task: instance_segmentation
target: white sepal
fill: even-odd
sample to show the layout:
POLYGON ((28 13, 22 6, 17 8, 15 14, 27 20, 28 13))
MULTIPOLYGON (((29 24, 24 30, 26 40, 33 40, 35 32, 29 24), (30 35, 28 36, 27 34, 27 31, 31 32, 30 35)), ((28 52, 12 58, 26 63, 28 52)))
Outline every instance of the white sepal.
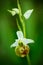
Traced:
POLYGON ((10 46, 11 48, 14 47, 18 46, 19 44, 17 43, 21 42, 25 45, 29 44, 30 43, 34 43, 34 40, 30 39, 24 38, 22 31, 18 31, 16 32, 18 39, 16 39, 14 43, 10 46))
POLYGON ((18 15, 19 13, 19 9, 15 8, 11 9, 16 12, 18 15))
POLYGON ((16 32, 18 39, 22 39, 23 38, 23 34, 22 31, 18 31, 16 32))
POLYGON ((23 41, 25 44, 34 43, 34 40, 30 39, 28 39, 24 38, 23 41))
POLYGON ((13 47, 18 46, 18 42, 14 42, 10 47, 12 48, 13 47))
POLYGON ((25 12, 23 16, 26 18, 24 19, 28 19, 32 13, 33 12, 33 8, 32 10, 28 10, 25 12))
POLYGON ((8 10, 12 15, 13 16, 17 14, 19 14, 19 10, 16 8, 15 8, 11 10, 8 10))
POLYGON ((11 12, 12 16, 16 15, 16 12, 14 11, 8 10, 10 14, 11 12))

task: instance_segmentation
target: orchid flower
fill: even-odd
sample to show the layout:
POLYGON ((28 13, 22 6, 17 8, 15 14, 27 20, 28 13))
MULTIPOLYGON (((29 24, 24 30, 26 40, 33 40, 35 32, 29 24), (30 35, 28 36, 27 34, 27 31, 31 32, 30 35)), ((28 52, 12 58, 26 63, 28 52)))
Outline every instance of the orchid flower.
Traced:
MULTIPOLYGON (((25 24, 23 18, 22 17, 23 15, 25 19, 29 19, 29 18, 31 15, 33 11, 33 9, 29 10, 27 10, 22 16, 21 8, 19 2, 19 0, 17 0, 17 2, 18 8, 14 8, 11 10, 7 10, 13 15, 11 16, 15 16, 17 13, 19 15, 20 21, 22 25, 23 31, 24 32, 20 31, 18 31, 16 32, 18 39, 17 38, 13 44, 12 43, 10 47, 12 48, 15 47, 15 51, 17 56, 24 57, 27 55, 28 55, 30 48, 28 44, 30 43, 34 43, 34 40, 25 38, 24 35, 25 37, 25 24), (23 35, 23 33, 24 33, 24 34, 23 35)), ((21 30, 21 28, 18 22, 18 19, 17 21, 17 25, 19 29, 20 30, 21 30)))
POLYGON ((30 49, 28 45, 26 44, 33 43, 34 43, 34 40, 30 39, 24 38, 22 31, 18 31, 16 32, 18 39, 16 39, 14 43, 9 47, 12 47, 10 48, 15 47, 15 50, 17 55, 22 57, 26 56, 29 52, 29 48, 30 49))
POLYGON ((17 8, 13 8, 11 12, 11 10, 8 10, 12 15, 13 16, 17 14, 19 14, 19 10, 17 8))
MULTIPOLYGON (((31 15, 33 11, 33 9, 29 10, 27 10, 23 15, 25 19, 28 19, 31 15)), ((11 10, 8 10, 12 15, 13 16, 17 14, 19 14, 19 9, 15 8, 13 8, 11 12, 11 10)))

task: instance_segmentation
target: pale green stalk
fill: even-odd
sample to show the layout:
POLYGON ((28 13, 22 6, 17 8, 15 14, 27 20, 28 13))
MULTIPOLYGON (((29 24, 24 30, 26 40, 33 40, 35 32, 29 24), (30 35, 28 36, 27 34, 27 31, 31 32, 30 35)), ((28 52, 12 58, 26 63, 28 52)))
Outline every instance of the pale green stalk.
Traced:
POLYGON ((28 65, 31 65, 30 59, 29 55, 25 56, 27 57, 28 65))
MULTIPOLYGON (((19 11, 19 15, 20 21, 22 25, 23 29, 24 37, 26 37, 26 33, 25 26, 24 20, 22 19, 22 15, 21 8, 19 2, 19 0, 17 0, 17 3, 19 11)), ((27 57, 28 65, 31 65, 30 59, 28 54, 26 57, 27 57)))
POLYGON ((18 28, 21 32, 22 30, 18 22, 18 19, 16 19, 18 28))
POLYGON ((24 37, 26 37, 25 25, 24 20, 23 22, 22 15, 21 8, 19 2, 19 0, 17 0, 17 3, 19 11, 19 15, 20 21, 22 25, 23 29, 24 37))

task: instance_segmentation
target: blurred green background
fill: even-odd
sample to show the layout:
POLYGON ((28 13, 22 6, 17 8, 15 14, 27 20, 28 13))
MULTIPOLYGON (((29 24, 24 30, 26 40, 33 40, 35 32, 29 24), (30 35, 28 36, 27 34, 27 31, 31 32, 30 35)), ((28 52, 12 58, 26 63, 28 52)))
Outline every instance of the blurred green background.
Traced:
MULTIPOLYGON (((16 35, 16 31, 18 31, 17 25, 16 22, 16 16, 12 17, 12 15, 6 10, 10 9, 18 7, 17 6, 17 0, 0 0, 0 65, 28 65, 26 57, 25 58, 21 58, 17 56, 16 55, 14 49, 15 48, 10 48, 10 45, 14 42, 17 37, 16 35)), ((30 55, 29 53, 31 62, 32 65, 43 65, 43 1, 41 0, 37 1, 39 0, 20 0, 20 3, 22 10, 23 15, 25 11, 29 9, 34 9, 33 13, 32 14, 28 20, 25 20, 26 30, 27 39, 28 38, 30 38, 36 41, 35 42, 34 44, 29 44, 30 48, 30 55)))

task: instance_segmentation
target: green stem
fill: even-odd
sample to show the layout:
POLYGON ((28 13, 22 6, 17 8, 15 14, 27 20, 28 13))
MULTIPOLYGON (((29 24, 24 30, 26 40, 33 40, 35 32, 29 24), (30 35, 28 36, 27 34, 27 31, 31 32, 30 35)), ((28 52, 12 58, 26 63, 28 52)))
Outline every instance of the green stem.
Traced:
POLYGON ((19 2, 19 0, 17 0, 17 3, 19 11, 19 15, 20 21, 22 25, 24 36, 25 38, 26 36, 25 25, 23 18, 22 20, 22 15, 21 8, 19 2))
POLYGON ((18 19, 16 19, 18 28, 21 32, 22 30, 19 24, 18 19))
MULTIPOLYGON (((25 38, 26 36, 25 24, 24 21, 22 17, 21 6, 20 8, 19 0, 17 0, 17 3, 19 11, 19 15, 20 21, 22 25, 24 36, 25 38)), ((31 65, 30 59, 28 55, 27 56, 28 65, 31 65)))
POLYGON ((24 21, 23 20, 19 14, 19 17, 22 25, 24 36, 25 38, 26 36, 25 25, 24 21))
POLYGON ((31 65, 30 58, 28 54, 27 57, 28 65, 31 65))

